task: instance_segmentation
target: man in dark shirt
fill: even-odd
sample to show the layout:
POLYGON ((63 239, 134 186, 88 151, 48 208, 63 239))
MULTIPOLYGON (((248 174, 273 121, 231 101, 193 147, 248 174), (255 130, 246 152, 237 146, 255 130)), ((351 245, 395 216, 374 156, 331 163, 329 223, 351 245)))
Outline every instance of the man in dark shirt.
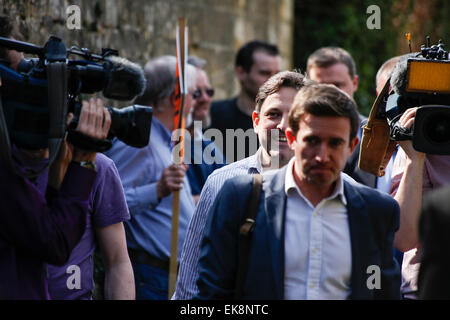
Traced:
POLYGON ((254 110, 256 95, 260 86, 273 75, 280 71, 280 59, 278 47, 266 42, 256 40, 247 43, 239 49, 235 62, 235 72, 241 86, 238 96, 231 99, 218 101, 212 103, 210 112, 211 118, 211 128, 218 129, 223 137, 222 145, 216 139, 216 144, 222 148, 227 163, 229 163, 240 160, 254 154, 259 147, 257 137, 253 129, 252 114, 254 110))

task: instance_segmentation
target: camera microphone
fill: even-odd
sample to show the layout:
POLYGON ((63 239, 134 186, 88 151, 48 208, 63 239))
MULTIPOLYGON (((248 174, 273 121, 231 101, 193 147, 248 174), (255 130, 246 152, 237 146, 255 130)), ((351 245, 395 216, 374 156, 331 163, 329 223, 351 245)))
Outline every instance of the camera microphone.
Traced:
MULTIPOLYGON (((90 52, 87 48, 80 49, 73 47, 68 51, 61 39, 51 36, 43 48, 37 46, 0 37, 0 47, 4 46, 8 48, 38 54, 39 58, 23 59, 15 71, 0 62, 0 74, 3 82, 0 89, 5 118, 9 136, 14 144, 20 147, 34 150, 49 147, 50 139, 62 137, 67 112, 75 113, 71 125, 75 130, 81 109, 81 94, 92 94, 102 91, 105 98, 115 100, 130 101, 143 94, 146 86, 146 79, 142 67, 126 59, 117 56, 117 51, 104 48, 101 55, 90 52), (81 56, 85 59, 67 59, 67 54, 81 56), (54 135, 53 128, 58 128, 58 133, 54 135)), ((111 140, 115 137, 134 147, 142 147, 148 144, 152 117, 152 107, 134 105, 124 109, 107 108, 111 115, 111 126, 108 137, 105 141, 94 141, 73 135, 72 141, 69 128, 68 140, 74 143, 79 142, 79 146, 86 146, 87 150, 103 151, 111 145, 107 140, 111 140)))
POLYGON ((138 96, 142 95, 145 89, 146 81, 143 69, 139 65, 128 60, 127 59, 115 56, 107 57, 104 65, 105 71, 109 74, 106 78, 107 82, 103 91, 103 95, 107 98, 118 100, 131 100, 138 96))

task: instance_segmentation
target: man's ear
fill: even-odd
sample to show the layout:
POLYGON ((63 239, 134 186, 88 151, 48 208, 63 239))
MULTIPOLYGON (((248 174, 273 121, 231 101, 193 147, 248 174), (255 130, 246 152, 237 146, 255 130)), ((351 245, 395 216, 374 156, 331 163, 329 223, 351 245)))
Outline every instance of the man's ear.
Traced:
POLYGON ((294 147, 293 145, 296 140, 296 136, 293 131, 290 127, 288 127, 285 132, 286 137, 290 148, 291 148, 293 151, 294 147))
POLYGON ((247 74, 247 73, 242 66, 237 66, 236 68, 235 66, 235 71, 236 77, 237 77, 239 81, 244 81, 247 74))
POLYGON ((252 115, 253 127, 256 134, 257 132, 257 127, 259 124, 260 119, 259 114, 257 111, 253 111, 252 115))
POLYGON ((175 107, 176 101, 176 99, 175 90, 168 98, 171 106, 175 107))
POLYGON ((357 75, 355 75, 352 81, 353 85, 353 86, 354 91, 352 92, 356 92, 358 88, 359 82, 359 76, 357 75))
POLYGON ((350 143, 350 150, 352 154, 358 144, 359 140, 358 136, 355 136, 350 143))

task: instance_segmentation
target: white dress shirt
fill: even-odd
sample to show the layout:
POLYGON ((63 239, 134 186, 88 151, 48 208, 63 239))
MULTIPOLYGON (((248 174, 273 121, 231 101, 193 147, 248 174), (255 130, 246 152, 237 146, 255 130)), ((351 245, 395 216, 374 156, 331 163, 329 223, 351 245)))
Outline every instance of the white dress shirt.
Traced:
POLYGON ((337 181, 336 187, 332 195, 324 199, 315 207, 302 194, 295 182, 293 175, 294 157, 288 165, 285 181, 285 191, 287 196, 285 234, 285 276, 284 280, 285 298, 299 300, 346 299, 350 293, 351 259, 351 241, 342 174, 337 181))

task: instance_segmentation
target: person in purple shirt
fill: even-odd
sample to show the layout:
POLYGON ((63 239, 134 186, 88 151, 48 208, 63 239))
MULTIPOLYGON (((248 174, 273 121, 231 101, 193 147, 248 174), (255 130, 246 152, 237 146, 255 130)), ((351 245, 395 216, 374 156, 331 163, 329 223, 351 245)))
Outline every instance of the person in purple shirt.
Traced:
MULTIPOLYGON (((83 164, 95 162, 96 153, 75 148, 69 143, 63 140, 57 157, 52 163, 45 178, 49 181, 44 194, 37 186, 43 182, 42 176, 37 179, 23 178, 23 173, 31 167, 45 165, 49 153, 48 149, 32 150, 20 150, 13 145, 12 150, 13 160, 16 170, 11 169, 2 158, 0 165, 0 299, 49 299, 48 287, 45 263, 60 265, 66 262, 72 250, 80 239, 85 230, 89 198, 97 173, 83 164)), ((111 117, 100 99, 92 99, 88 102, 83 100, 77 131, 95 139, 106 139, 111 122, 111 117)), ((10 61, 10 67, 14 68, 16 59, 21 59, 22 55, 15 51, 3 50, 0 58, 10 61)), ((0 34, 9 37, 11 33, 7 34, 1 29, 0 34)), ((1 28, 6 28, 7 24, 2 23, 1 28)), ((69 114, 68 121, 74 116, 69 114)))
MULTIPOLYGON (((79 164, 95 160, 96 154, 92 152, 84 152, 64 142, 58 157, 50 166, 49 171, 35 181, 22 177, 7 167, 5 163, 0 163, 0 221, 0 299, 49 299, 45 263, 60 265, 66 262, 72 250, 79 241, 85 229, 89 198, 97 173, 93 170, 79 164), (48 184, 43 193, 38 186, 48 179, 48 184)), ((78 131, 97 139, 106 139, 110 124, 110 117, 106 118, 104 112, 94 112, 104 107, 100 99, 83 102, 78 131)), ((18 169, 23 172, 34 165, 43 165, 48 154, 48 148, 37 153, 13 148, 13 159, 18 169)))
POLYGON ((95 161, 97 176, 89 200, 89 207, 86 230, 77 246, 73 250, 67 263, 63 266, 48 265, 49 292, 52 299, 64 300, 85 299, 92 299, 94 290, 94 253, 95 249, 98 243, 104 264, 105 274, 104 299, 118 299, 122 300, 135 298, 135 290, 133 272, 127 249, 123 221, 129 220, 130 217, 121 181, 114 162, 103 154, 98 154, 95 161))

